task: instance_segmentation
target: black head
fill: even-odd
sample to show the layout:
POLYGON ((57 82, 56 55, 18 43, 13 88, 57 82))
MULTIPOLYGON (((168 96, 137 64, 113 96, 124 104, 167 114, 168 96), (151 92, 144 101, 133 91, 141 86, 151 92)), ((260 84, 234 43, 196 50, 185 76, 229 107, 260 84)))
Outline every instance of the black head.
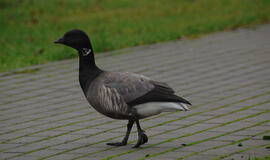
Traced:
POLYGON ((92 52, 92 48, 89 37, 87 35, 84 31, 78 29, 74 29, 74 30, 69 31, 64 34, 64 36, 54 42, 66 45, 71 47, 75 49, 84 54, 90 54, 88 53, 92 52))

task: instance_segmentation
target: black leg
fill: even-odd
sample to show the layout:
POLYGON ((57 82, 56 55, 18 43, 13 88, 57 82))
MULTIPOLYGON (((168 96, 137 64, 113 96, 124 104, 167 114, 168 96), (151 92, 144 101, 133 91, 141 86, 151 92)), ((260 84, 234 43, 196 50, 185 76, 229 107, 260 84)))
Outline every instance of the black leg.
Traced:
POLYGON ((136 144, 133 148, 138 148, 139 146, 148 142, 148 138, 146 134, 144 134, 144 132, 141 128, 139 122, 139 120, 136 120, 136 122, 138 133, 138 140, 136 144))
POLYGON ((122 142, 107 143, 107 145, 117 146, 121 146, 126 145, 130 134, 132 128, 134 123, 134 120, 129 120, 128 124, 127 125, 127 131, 125 136, 123 140, 122 141, 122 142))

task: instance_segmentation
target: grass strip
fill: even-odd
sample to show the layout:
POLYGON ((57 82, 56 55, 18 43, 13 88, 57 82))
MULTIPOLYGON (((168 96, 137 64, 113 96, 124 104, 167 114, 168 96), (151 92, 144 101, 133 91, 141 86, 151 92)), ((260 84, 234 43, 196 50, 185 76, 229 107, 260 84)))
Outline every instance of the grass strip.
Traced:
POLYGON ((87 1, 89 0, 75 1, 69 0, 60 2, 52 0, 41 2, 27 0, 18 2, 17 1, 1 0, 1 20, 0 27, 2 31, 0 39, 0 49, 2 53, 0 57, 1 64, 0 71, 6 71, 10 69, 49 62, 63 59, 72 58, 76 56, 70 48, 59 47, 53 46, 53 41, 63 35, 65 31, 75 28, 81 28, 91 35, 92 40, 95 51, 100 52, 108 51, 128 47, 180 39, 184 37, 195 37, 204 34, 255 24, 265 23, 270 21, 269 1, 261 0, 230 0, 186 1, 173 0, 168 2, 163 0, 157 0, 153 2, 141 0, 131 1, 118 0, 113 2, 108 0, 101 1, 87 1), (61 9, 55 8, 61 4, 61 9))

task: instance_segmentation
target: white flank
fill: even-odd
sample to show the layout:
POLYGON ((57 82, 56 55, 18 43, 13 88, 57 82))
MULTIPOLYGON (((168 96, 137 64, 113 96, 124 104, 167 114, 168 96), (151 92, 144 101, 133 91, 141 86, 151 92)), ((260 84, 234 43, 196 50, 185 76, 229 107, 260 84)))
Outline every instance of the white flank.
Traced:
POLYGON ((181 111, 185 111, 189 110, 189 109, 186 104, 182 103, 166 102, 148 102, 150 103, 146 103, 134 106, 137 111, 138 114, 144 117, 146 117, 156 115, 161 113, 162 112, 167 112, 179 110, 181 111))

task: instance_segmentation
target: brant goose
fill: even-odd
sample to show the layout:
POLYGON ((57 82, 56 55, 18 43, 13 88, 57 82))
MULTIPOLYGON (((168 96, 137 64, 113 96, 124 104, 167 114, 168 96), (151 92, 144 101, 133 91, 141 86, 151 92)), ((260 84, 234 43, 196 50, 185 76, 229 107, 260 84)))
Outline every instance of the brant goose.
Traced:
POLYGON ((80 85, 86 98, 92 107, 93 107, 100 113, 111 118, 128 120, 127 129, 126 134, 122 142, 111 143, 107 143, 108 145, 117 146, 122 146, 127 144, 128 138, 134 122, 137 126, 138 136, 138 141, 134 147, 136 148, 148 141, 147 135, 144 132, 140 126, 139 120, 151 116, 156 115, 162 112, 173 111, 179 110, 184 111, 188 110, 187 104, 191 106, 191 103, 175 94, 174 90, 165 83, 152 80, 145 76, 133 73, 125 72, 116 72, 104 71, 96 66, 94 56, 94 52, 89 38, 86 33, 78 29, 74 29, 64 34, 65 35, 54 43, 59 43, 73 48, 77 50, 79 54, 79 79, 80 85))

